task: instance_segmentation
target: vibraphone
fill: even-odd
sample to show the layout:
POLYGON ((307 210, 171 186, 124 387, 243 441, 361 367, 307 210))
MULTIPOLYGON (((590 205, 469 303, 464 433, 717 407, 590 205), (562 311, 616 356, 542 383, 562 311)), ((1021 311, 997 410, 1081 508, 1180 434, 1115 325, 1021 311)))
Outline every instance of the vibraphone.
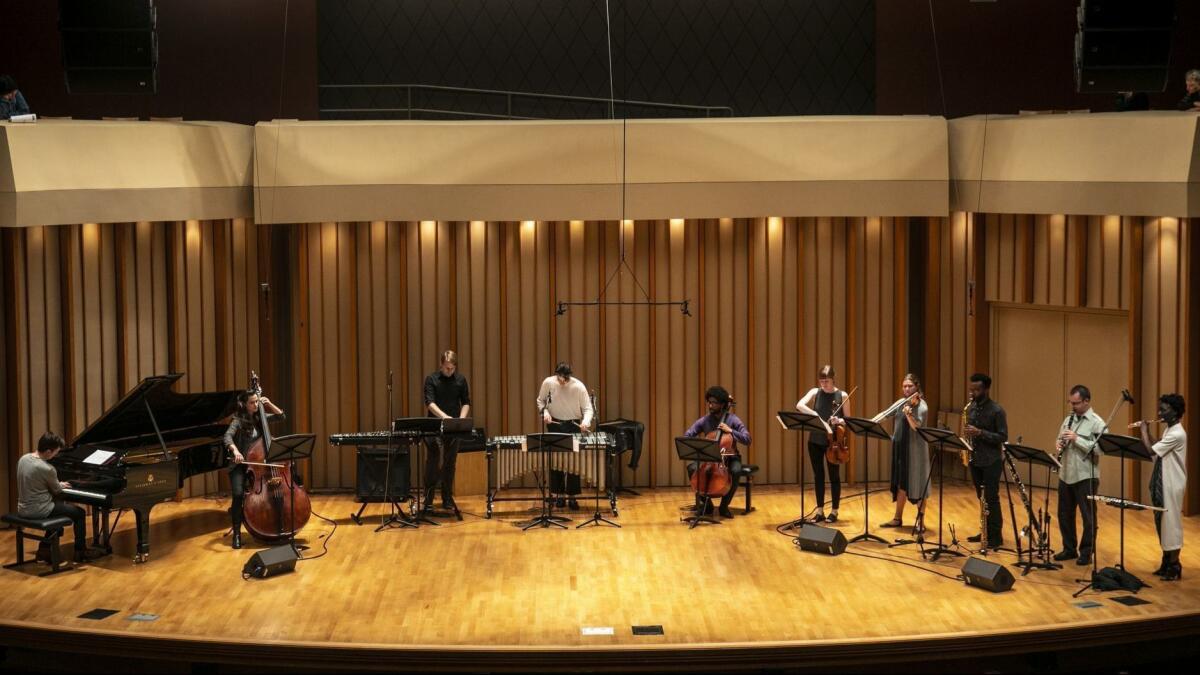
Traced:
MULTIPOLYGON (((488 440, 486 452, 488 461, 487 517, 491 518, 494 503, 504 501, 530 501, 539 502, 542 498, 541 493, 530 496, 497 497, 500 491, 524 476, 538 473, 544 468, 579 475, 582 482, 595 487, 608 499, 612 513, 617 516, 617 496, 615 490, 610 489, 607 478, 616 448, 615 437, 605 432, 573 434, 573 450, 566 451, 528 452, 526 435, 497 436, 488 440)), ((581 501, 587 501, 586 493, 578 496, 581 501)), ((539 482, 548 480, 548 476, 542 476, 539 482)))

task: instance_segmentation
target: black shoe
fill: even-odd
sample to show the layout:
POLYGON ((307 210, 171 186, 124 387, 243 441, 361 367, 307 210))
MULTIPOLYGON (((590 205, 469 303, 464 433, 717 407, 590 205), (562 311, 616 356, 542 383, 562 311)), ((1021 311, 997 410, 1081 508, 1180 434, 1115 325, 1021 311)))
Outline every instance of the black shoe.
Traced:
POLYGON ((898 528, 903 527, 902 519, 898 518, 893 518, 893 519, 879 525, 879 528, 898 528))
POLYGON ((574 498, 570 498, 568 501, 568 505, 569 509, 574 510, 579 510, 580 508, 578 501, 574 498))
POLYGON ((1000 549, 1003 545, 1003 539, 994 541, 989 540, 988 545, 988 549, 995 551, 1000 549))
POLYGON ((1167 568, 1161 576, 1163 581, 1174 581, 1182 579, 1182 568, 1181 563, 1175 562, 1167 567, 1167 568))
POLYGON ((815 523, 825 522, 826 518, 823 511, 819 511, 816 516, 811 520, 815 523))
POLYGON ((827 522, 832 523, 836 523, 838 520, 838 513, 837 509, 833 509, 830 513, 827 519, 827 522))
POLYGON ((703 509, 701 515, 708 516, 712 515, 714 511, 713 505, 710 501, 703 509))
POLYGON ((719 515, 724 518, 733 518, 734 516, 730 509, 727 505, 721 505, 718 510, 719 515))
POLYGON ((104 551, 100 549, 86 548, 81 549, 77 548, 74 555, 74 561, 78 563, 82 563, 96 560, 105 556, 106 555, 104 551))
POLYGON ((455 502, 452 500, 443 500, 440 507, 444 510, 451 511, 455 510, 456 506, 455 502))
POLYGON ((971 543, 978 543, 982 541, 982 536, 979 534, 968 537, 967 541, 971 543))
POLYGON ((1168 566, 1167 554, 1163 553, 1161 558, 1160 565, 1157 569, 1152 572, 1156 576, 1162 576, 1167 570, 1168 566))
POLYGON ((555 498, 555 507, 560 508, 566 508, 566 499, 562 497, 555 498))
POLYGON ((233 533, 232 538, 231 545, 233 549, 237 550, 243 547, 240 528, 236 528, 233 533))
POLYGON ((1065 550, 1053 556, 1053 560, 1061 562, 1077 558, 1078 557, 1076 552, 1072 550, 1065 550))
POLYGON ((1076 561, 1077 566, 1086 566, 1091 564, 1091 553, 1085 553, 1080 555, 1076 561))

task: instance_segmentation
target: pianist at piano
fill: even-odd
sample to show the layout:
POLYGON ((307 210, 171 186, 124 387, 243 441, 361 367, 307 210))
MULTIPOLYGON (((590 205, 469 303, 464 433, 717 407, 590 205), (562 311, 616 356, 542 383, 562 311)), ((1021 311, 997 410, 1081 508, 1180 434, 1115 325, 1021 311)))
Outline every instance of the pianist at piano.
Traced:
MULTIPOLYGON (((285 412, 264 396, 260 396, 248 390, 237 395, 237 411, 232 418, 223 438, 224 447, 229 454, 230 461, 229 476, 232 503, 230 511, 232 530, 231 546, 236 550, 242 547, 241 530, 243 519, 243 507, 247 478, 247 467, 243 465, 245 453, 262 434, 258 412, 260 406, 269 413, 266 417, 267 424, 285 418, 285 412)), ((294 473, 294 479, 300 483, 299 473, 294 473)))
MULTIPOLYGON (((48 518, 56 516, 67 516, 72 520, 74 531, 75 561, 80 562, 100 557, 103 552, 87 548, 85 513, 81 507, 63 501, 64 491, 71 489, 71 483, 59 480, 57 470, 50 462, 66 445, 62 438, 54 432, 46 431, 39 440, 36 451, 31 451, 20 458, 17 465, 18 515, 28 518, 48 518)), ((37 560, 44 561, 50 558, 49 544, 44 542, 39 545, 37 560)))

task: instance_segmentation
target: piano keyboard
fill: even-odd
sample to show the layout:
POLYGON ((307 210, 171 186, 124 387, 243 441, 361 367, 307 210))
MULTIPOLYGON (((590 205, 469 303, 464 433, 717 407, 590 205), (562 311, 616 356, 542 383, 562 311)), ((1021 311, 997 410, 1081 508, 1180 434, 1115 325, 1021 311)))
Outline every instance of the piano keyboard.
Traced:
POLYGON ((87 503, 107 503, 109 499, 109 495, 72 488, 65 488, 62 493, 68 500, 87 503))

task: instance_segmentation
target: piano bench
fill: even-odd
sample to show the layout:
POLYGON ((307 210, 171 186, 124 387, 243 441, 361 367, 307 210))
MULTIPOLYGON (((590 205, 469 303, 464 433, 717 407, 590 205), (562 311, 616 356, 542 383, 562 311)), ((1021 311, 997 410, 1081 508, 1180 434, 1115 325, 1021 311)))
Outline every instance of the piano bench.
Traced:
POLYGON ((747 514, 755 510, 752 504, 752 494, 753 476, 759 471, 759 465, 743 464, 739 473, 745 494, 745 507, 742 514, 747 514))
POLYGON ((62 559, 59 543, 60 538, 65 529, 72 526, 72 520, 66 516, 58 516, 43 518, 26 518, 13 513, 0 516, 0 520, 15 527, 16 531, 16 562, 4 565, 6 569, 16 568, 37 561, 36 557, 31 559, 25 559, 24 540, 28 539, 47 545, 50 551, 50 569, 38 575, 47 576, 72 569, 72 565, 62 559), (26 532, 27 529, 43 531, 40 535, 26 532))

